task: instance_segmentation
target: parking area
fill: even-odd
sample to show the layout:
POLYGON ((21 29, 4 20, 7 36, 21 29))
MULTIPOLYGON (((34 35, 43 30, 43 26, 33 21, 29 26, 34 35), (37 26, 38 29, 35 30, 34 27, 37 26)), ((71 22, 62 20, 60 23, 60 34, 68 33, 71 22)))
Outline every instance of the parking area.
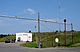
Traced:
POLYGON ((0 48, 21 48, 21 46, 20 46, 16 43, 7 43, 4 42, 0 43, 0 48))

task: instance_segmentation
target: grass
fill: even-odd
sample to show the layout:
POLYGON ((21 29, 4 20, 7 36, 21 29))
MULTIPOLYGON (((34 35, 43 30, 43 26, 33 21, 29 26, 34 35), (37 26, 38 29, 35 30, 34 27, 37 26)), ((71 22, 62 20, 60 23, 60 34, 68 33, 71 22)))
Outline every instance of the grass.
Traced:
POLYGON ((32 48, 37 48, 37 44, 34 42, 27 42, 20 45, 22 46, 32 48))
POLYGON ((76 43, 71 45, 69 46, 71 47, 80 47, 80 43, 76 43))

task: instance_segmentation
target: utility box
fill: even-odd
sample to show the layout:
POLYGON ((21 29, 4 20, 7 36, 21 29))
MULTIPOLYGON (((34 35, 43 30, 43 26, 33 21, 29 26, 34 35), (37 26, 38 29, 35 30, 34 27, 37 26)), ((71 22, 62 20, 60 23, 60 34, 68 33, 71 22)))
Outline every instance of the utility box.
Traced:
POLYGON ((26 41, 31 42, 32 42, 32 33, 16 33, 16 42, 28 42, 26 41))

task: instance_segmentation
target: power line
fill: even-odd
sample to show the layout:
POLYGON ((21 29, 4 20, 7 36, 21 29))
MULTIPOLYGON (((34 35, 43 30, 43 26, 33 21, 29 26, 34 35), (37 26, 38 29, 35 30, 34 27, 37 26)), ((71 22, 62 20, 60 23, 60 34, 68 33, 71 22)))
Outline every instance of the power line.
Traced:
MULTIPOLYGON (((38 19, 36 19, 24 18, 16 16, 0 16, 2 18, 9 18, 16 19, 20 19, 27 20, 38 21, 38 19)), ((39 20, 43 22, 53 23, 60 24, 65 24, 60 22, 55 21, 54 23, 54 21, 44 20, 39 20)), ((68 22, 67 25, 70 25, 68 22)))
POLYGON ((5 18, 9 18, 18 19, 29 20, 37 21, 37 19, 35 19, 23 18, 16 16, 0 16, 1 17, 5 18))
MULTIPOLYGON (((61 5, 62 0, 58 0, 58 17, 60 20, 61 16, 61 11, 62 5, 61 7, 62 3, 61 5)), ((59 23, 59 32, 61 30, 60 25, 59 23)))

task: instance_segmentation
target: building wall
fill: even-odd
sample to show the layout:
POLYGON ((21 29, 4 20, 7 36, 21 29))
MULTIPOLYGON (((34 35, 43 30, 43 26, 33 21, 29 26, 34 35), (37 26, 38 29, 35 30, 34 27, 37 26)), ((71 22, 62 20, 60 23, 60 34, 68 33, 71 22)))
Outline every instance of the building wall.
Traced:
POLYGON ((16 42, 17 42, 19 37, 20 37, 20 41, 27 41, 31 42, 32 40, 32 33, 16 33, 16 42))

